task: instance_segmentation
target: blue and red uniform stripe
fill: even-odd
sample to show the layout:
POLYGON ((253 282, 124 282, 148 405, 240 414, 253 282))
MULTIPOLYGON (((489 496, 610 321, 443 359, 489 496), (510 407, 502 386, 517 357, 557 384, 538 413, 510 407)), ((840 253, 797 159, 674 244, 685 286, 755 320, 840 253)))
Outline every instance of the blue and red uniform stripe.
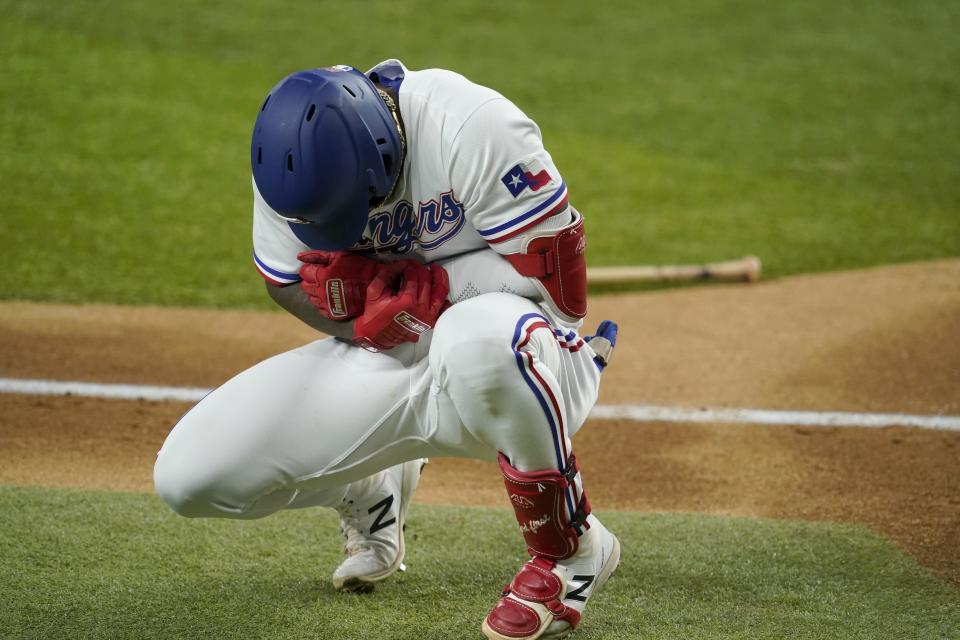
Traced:
POLYGON ((480 235, 490 243, 494 244, 508 240, 534 226, 543 220, 563 211, 568 206, 568 194, 565 182, 561 182, 559 186, 549 198, 533 208, 499 225, 487 229, 479 230, 480 235))
MULTIPOLYGON (((529 341, 533 331, 540 329, 545 329, 554 335, 555 330, 543 315, 531 313, 522 316, 517 322, 512 342, 519 370, 524 380, 536 398, 545 416, 551 432, 558 471, 565 471, 569 456, 566 445, 566 436, 562 410, 553 389, 540 374, 537 369, 531 352, 521 350, 529 341)), ((572 482, 565 495, 570 518, 576 512, 576 485, 572 482)))
POLYGON ((301 280, 299 273, 295 274, 291 274, 270 268, 263 262, 259 258, 254 251, 253 255, 254 261, 258 271, 267 281, 279 286, 283 286, 295 283, 301 280))

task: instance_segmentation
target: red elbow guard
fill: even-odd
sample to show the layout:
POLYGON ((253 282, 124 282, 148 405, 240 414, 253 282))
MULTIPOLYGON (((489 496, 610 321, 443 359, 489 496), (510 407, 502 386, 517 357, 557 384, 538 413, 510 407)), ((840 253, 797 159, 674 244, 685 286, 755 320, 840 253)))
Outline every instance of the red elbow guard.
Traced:
POLYGON ((585 317, 587 309, 587 287, 585 253, 586 243, 582 216, 576 212, 576 219, 569 225, 559 230, 553 230, 545 234, 528 238, 524 244, 522 252, 504 256, 521 275, 536 278, 552 307, 569 321, 574 322, 585 317))

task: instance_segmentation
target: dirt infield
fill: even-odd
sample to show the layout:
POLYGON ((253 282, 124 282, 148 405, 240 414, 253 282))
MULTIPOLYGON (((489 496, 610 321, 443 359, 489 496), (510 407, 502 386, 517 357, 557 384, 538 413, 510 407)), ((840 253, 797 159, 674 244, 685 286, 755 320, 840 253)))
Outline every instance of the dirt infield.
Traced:
MULTIPOLYGON (((893 412, 960 415, 960 259, 786 279, 749 286, 719 286, 596 297, 587 327, 608 316, 621 322, 621 344, 604 381, 601 403, 893 412)), ((861 522, 889 536, 938 574, 960 584, 960 433, 900 428, 870 429, 638 423, 592 420, 575 441, 596 508, 675 511, 861 522)), ((7 303, 0 306, 0 377, 212 387, 261 358, 314 339, 310 329, 281 313, 7 303)), ((152 459, 168 430, 189 404, 0 394, 0 483, 151 491, 152 459)), ((494 467, 477 461, 434 460, 418 494, 419 502, 503 505, 502 486, 494 467)))

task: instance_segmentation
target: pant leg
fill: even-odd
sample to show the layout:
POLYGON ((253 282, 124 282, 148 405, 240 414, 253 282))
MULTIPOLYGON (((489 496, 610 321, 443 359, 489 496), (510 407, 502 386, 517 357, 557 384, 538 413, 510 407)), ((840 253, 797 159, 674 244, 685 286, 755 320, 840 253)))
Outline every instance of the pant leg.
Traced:
POLYGON ((427 438, 421 433, 429 392, 429 374, 424 347, 410 344, 383 354, 370 353, 329 338, 275 356, 237 375, 203 399, 177 423, 159 452, 154 471, 156 491, 174 510, 187 517, 259 518, 283 508, 336 505, 343 497, 347 484, 428 452, 427 438))
MULTIPOLYGON (((484 295, 453 306, 440 319, 435 329, 429 356, 434 382, 440 396, 448 400, 465 429, 478 441, 507 456, 514 467, 522 471, 551 469, 565 470, 572 454, 570 437, 581 425, 597 397, 600 375, 593 361, 593 351, 574 332, 553 326, 537 305, 513 295, 493 293, 484 295)), ((571 514, 579 499, 578 477, 567 501, 571 514)))
POLYGON ((195 517, 259 518, 284 508, 336 505, 342 498, 348 484, 407 460, 434 455, 495 459, 498 451, 504 452, 518 469, 564 468, 570 451, 569 437, 579 427, 596 398, 599 377, 589 356, 563 344, 534 303, 509 294, 488 294, 453 306, 420 342, 377 355, 328 338, 269 359, 241 373, 208 395, 179 421, 160 450, 153 475, 157 492, 179 514, 195 517))

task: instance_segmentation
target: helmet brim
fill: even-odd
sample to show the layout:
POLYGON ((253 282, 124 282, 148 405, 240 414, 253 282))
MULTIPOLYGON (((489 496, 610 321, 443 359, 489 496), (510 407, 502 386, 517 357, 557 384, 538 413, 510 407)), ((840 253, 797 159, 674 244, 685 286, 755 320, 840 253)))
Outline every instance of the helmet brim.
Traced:
POLYGON ((328 251, 340 251, 352 247, 361 241, 368 217, 368 203, 364 201, 352 211, 344 212, 342 216, 336 216, 327 222, 317 222, 301 223, 288 221, 288 225, 296 236, 310 248, 328 251))

